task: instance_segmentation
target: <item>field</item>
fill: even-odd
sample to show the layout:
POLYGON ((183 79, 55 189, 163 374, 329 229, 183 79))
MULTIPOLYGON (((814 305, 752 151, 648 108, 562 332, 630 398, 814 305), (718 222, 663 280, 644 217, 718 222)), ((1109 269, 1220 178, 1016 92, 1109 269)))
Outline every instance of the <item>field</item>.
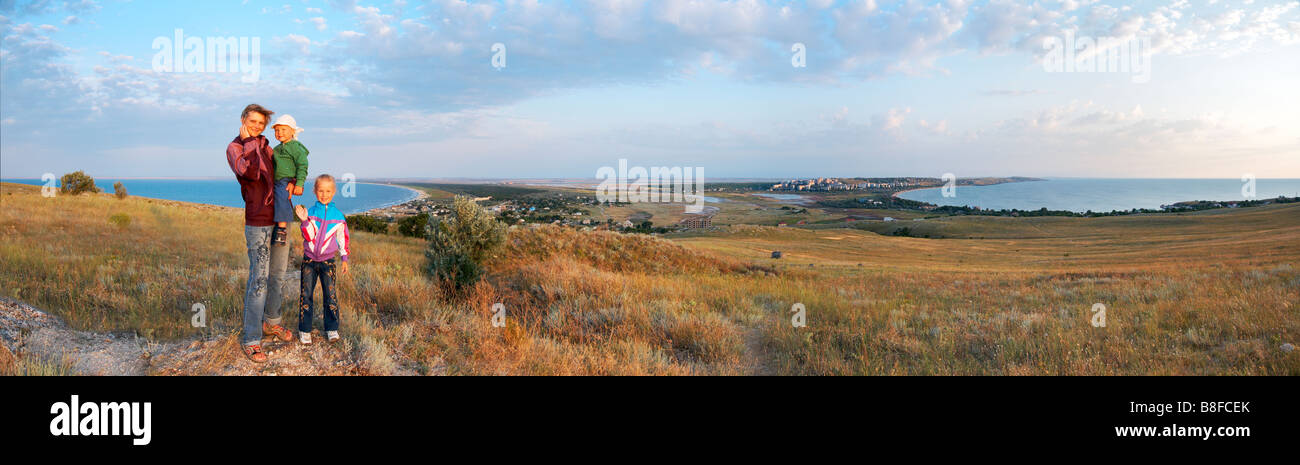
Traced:
MULTIPOLYGON (((1300 354, 1280 349, 1300 339, 1300 206, 1296 204, 1171 215, 1082 218, 951 217, 852 225, 885 230, 780 228, 739 224, 755 217, 790 215, 776 203, 726 193, 724 229, 662 238, 546 226, 511 228, 506 248, 491 262, 487 279, 461 297, 444 295, 423 272, 423 242, 417 239, 354 232, 353 273, 341 279, 344 344, 335 350, 361 374, 585 374, 1143 375, 1147 374, 1300 375, 1300 354), (505 327, 492 326, 493 304, 501 302, 506 310, 505 327), (1105 327, 1093 326, 1094 304, 1105 306, 1105 327), (804 308, 805 327, 792 326, 795 306, 804 308), (915 237, 893 237, 888 232, 903 226, 915 237)), ((218 372, 214 364, 253 365, 233 354, 247 265, 239 210, 139 198, 118 200, 107 194, 42 198, 37 188, 0 183, 0 296, 20 300, 60 317, 75 330, 133 334, 158 343, 198 344, 190 366, 161 358, 149 361, 150 373, 200 374, 218 372), (200 302, 209 310, 207 329, 190 326, 191 308, 200 302)), ((16 363, 61 373, 59 361, 19 352, 16 363)), ((295 323, 295 312, 286 304, 287 324, 295 323)), ((810 215, 835 216, 833 212, 810 209, 810 215)))

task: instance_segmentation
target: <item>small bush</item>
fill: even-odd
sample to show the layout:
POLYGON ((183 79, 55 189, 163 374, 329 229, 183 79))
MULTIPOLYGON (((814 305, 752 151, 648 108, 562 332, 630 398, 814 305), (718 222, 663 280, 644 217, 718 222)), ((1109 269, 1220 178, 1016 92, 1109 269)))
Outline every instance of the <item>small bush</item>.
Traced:
POLYGON ((122 213, 118 213, 113 215, 109 217, 109 222, 117 227, 125 229, 131 224, 131 220, 128 214, 122 213))
POLYGON ((360 341, 360 358, 361 364, 366 370, 368 374, 375 375, 391 375, 395 370, 395 366, 387 346, 381 339, 370 335, 362 335, 360 341))
POLYGON ((388 231, 388 223, 381 219, 373 216, 363 215, 354 215, 346 218, 346 222, 350 231, 362 231, 380 234, 386 234, 388 231))
POLYGON ((128 195, 127 190, 122 182, 119 181, 114 183, 114 194, 116 198, 120 200, 127 198, 128 195))
POLYGON ((426 228, 430 217, 428 213, 420 213, 420 214, 403 218, 398 223, 398 231, 401 235, 409 237, 418 237, 425 238, 426 228))
POLYGON ((427 272, 442 284, 458 291, 477 282, 482 276, 484 262, 505 242, 506 226, 468 197, 457 196, 454 201, 450 218, 445 221, 434 219, 427 223, 426 232, 429 242, 426 252, 427 272))
POLYGON ((84 193, 99 193, 100 189, 95 184, 94 178, 79 170, 75 172, 66 174, 61 179, 60 193, 68 195, 78 195, 84 193))

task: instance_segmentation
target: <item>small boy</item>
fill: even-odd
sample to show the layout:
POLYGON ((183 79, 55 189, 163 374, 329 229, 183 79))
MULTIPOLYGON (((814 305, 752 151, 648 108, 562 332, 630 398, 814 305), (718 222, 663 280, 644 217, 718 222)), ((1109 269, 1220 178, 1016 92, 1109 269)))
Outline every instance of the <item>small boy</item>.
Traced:
POLYGON ((297 140, 297 136, 303 129, 297 126, 296 121, 292 116, 286 114, 279 117, 273 125, 276 139, 281 142, 273 149, 274 175, 275 184, 274 193, 274 220, 276 224, 272 238, 273 245, 285 245, 287 241, 287 223, 292 220, 294 209, 291 200, 291 196, 303 194, 303 185, 308 172, 308 150, 297 140))
POLYGON ((334 285, 336 251, 341 262, 341 269, 344 274, 348 274, 349 234, 345 216, 331 202, 335 194, 336 185, 333 177, 326 173, 316 177, 314 189, 318 201, 309 209, 299 205, 294 210, 302 222, 301 226, 304 242, 303 246, 304 256, 301 268, 301 286, 299 324, 300 342, 306 345, 312 344, 311 336, 313 312, 313 292, 318 279, 323 295, 324 328, 328 342, 333 343, 338 341, 339 311, 334 285))

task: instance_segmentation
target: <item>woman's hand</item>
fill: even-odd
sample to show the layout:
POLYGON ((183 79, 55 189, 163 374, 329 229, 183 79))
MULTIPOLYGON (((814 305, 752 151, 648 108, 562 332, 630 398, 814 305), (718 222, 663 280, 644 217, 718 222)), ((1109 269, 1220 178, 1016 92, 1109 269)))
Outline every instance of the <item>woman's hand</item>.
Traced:
POLYGON ((250 136, 249 135, 247 128, 245 125, 241 124, 240 126, 239 137, 242 139, 246 139, 250 136))

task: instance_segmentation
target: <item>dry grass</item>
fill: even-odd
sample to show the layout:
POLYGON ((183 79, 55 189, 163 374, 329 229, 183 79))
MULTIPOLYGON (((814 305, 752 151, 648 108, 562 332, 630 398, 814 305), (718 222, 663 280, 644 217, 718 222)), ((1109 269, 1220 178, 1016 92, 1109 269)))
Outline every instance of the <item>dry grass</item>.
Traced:
POLYGON ((71 364, 66 358, 46 358, 27 355, 16 355, 0 343, 0 376, 66 376, 74 374, 71 364))
MULTIPOLYGON (((1280 344, 1300 340, 1300 205, 1177 216, 1082 219, 962 218, 923 222, 937 234, 988 239, 928 239, 885 237, 863 231, 736 227, 715 235, 674 240, 547 227, 511 229, 507 246, 489 266, 489 278, 458 299, 442 295, 423 273, 423 244, 416 239, 355 233, 351 275, 340 279, 345 349, 362 373, 375 374, 1073 374, 1300 374, 1300 356, 1279 351, 1280 344), (807 328, 792 328, 789 309, 797 302, 807 307, 807 328), (1107 327, 1095 329, 1089 322, 1094 302, 1107 306, 1107 327), (493 303, 506 305, 506 326, 492 327, 493 303), (767 259, 771 250, 785 250, 785 260, 767 259)), ((156 340, 232 336, 237 330, 246 262, 239 211, 136 198, 117 201, 106 195, 42 199, 36 190, 0 183, 0 292, 56 313, 78 329, 133 331, 156 340), (208 305, 210 329, 189 328, 189 307, 196 301, 208 305), (120 230, 107 221, 118 212, 130 216, 131 224, 120 230)), ((234 351, 213 363, 245 363, 234 351)))

